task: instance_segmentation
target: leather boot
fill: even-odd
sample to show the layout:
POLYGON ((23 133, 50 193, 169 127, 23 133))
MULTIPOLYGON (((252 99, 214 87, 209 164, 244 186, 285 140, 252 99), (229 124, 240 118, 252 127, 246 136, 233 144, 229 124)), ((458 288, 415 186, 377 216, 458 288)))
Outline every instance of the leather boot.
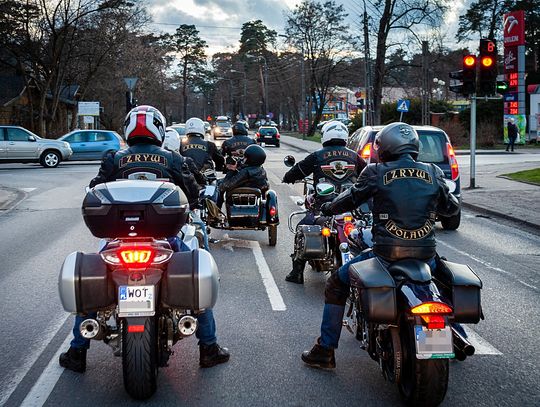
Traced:
POLYGON ((60 366, 78 373, 83 373, 86 369, 86 359, 87 349, 81 348, 76 348, 70 347, 67 352, 61 354, 59 358, 59 362, 60 366))
POLYGON ((288 282, 292 282, 298 284, 303 284, 304 282, 304 274, 305 262, 303 261, 297 260, 293 260, 293 266, 292 271, 284 278, 288 282))
POLYGON ((301 357, 304 362, 310 366, 314 367, 325 368, 335 368, 336 366, 334 351, 334 349, 330 348, 326 348, 320 345, 318 338, 318 343, 314 345, 310 351, 304 351, 301 357))
POLYGON ((206 368, 215 366, 215 365, 228 362, 230 354, 227 348, 220 347, 217 343, 210 345, 199 344, 200 350, 200 367, 206 368))

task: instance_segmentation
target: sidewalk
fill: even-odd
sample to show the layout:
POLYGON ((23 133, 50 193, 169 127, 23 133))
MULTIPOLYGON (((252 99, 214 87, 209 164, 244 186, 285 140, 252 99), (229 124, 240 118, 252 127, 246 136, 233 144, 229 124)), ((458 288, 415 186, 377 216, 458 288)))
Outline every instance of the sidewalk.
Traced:
MULTIPOLYGON (((469 178, 468 170, 464 168, 460 173, 461 181, 462 202, 463 206, 484 214, 511 220, 540 232, 540 187, 499 177, 500 174, 509 172, 504 170, 497 172, 491 166, 488 171, 476 170, 476 183, 480 187, 468 190, 469 178)), ((289 136, 281 135, 281 143, 307 152, 311 152, 321 147, 320 143, 295 138, 289 136)), ((509 154, 502 150, 477 150, 477 154, 509 154)), ((513 154, 528 153, 540 153, 540 149, 521 149, 513 154)), ((469 154, 469 150, 462 150, 460 154, 469 154)), ((533 163, 530 168, 537 167, 533 163)))

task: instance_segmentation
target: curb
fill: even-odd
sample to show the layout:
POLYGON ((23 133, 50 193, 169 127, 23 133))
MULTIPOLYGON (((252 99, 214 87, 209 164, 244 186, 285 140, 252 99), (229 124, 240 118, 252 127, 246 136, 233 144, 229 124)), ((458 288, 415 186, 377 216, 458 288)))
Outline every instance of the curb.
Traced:
POLYGON ((0 190, 8 191, 14 197, 10 197, 5 201, 0 203, 0 214, 4 214, 7 213, 17 205, 24 199, 27 197, 27 193, 21 190, 14 188, 0 186, 0 190))
POLYGON ((292 143, 285 141, 282 139, 281 138, 281 143, 286 145, 309 153, 313 152, 309 150, 304 147, 296 145, 292 143))
POLYGON ((496 177, 506 179, 511 181, 518 182, 534 186, 540 187, 540 186, 538 183, 528 182, 530 181, 516 180, 511 178, 504 175, 499 175, 496 177))

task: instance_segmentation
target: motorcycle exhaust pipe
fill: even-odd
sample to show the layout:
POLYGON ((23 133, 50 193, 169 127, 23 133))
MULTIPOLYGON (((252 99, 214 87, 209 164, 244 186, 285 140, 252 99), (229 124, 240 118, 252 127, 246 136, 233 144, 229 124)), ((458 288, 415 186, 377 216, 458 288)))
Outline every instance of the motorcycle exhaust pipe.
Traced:
POLYGON ((197 319, 191 316, 186 315, 181 318, 178 323, 179 331, 183 336, 189 336, 195 333, 198 323, 197 324, 197 319))
POLYGON ((80 323, 79 329, 82 336, 86 339, 95 339, 97 340, 102 338, 104 333, 104 329, 100 325, 95 319, 87 319, 80 323))
POLYGON ((457 360, 462 361, 466 359, 466 357, 474 355, 475 351, 475 347, 452 326, 452 331, 453 341, 456 358, 457 360))

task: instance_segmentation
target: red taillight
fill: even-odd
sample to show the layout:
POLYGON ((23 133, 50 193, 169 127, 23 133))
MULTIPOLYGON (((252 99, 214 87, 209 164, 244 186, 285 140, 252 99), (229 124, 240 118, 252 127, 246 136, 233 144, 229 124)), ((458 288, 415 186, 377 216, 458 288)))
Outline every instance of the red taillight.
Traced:
POLYGON ((271 217, 274 217, 276 215, 277 211, 275 207, 270 207, 269 213, 271 217))
POLYGON ((279 140, 280 136, 279 132, 276 136, 277 140, 278 138, 279 140))
POLYGON ((412 308, 411 311, 414 314, 420 315, 429 314, 450 314, 453 312, 451 307, 444 303, 440 302, 426 302, 412 308))
POLYGON ((132 325, 128 326, 128 333, 140 333, 144 332, 144 325, 132 325))
POLYGON ((343 229, 345 236, 349 236, 350 234, 354 229, 355 228, 353 224, 349 222, 347 222, 346 224, 345 222, 343 229))
POLYGON ((256 136, 258 139, 260 136, 260 135, 257 131, 256 136))
POLYGON ((444 316, 440 315, 421 315, 422 318, 427 325, 428 330, 429 329, 444 329, 446 324, 445 325, 445 320, 444 316))
POLYGON ((145 266, 151 263, 154 258, 155 252, 151 249, 119 249, 119 255, 121 262, 125 265, 130 265, 145 266))
POLYGON ((371 154, 371 143, 367 143, 369 144, 366 144, 361 153, 361 157, 366 160, 370 158, 371 154))
POLYGON ((459 176, 459 170, 457 161, 454 149, 453 148, 448 142, 447 145, 447 149, 451 171, 451 177, 454 182, 459 176))

